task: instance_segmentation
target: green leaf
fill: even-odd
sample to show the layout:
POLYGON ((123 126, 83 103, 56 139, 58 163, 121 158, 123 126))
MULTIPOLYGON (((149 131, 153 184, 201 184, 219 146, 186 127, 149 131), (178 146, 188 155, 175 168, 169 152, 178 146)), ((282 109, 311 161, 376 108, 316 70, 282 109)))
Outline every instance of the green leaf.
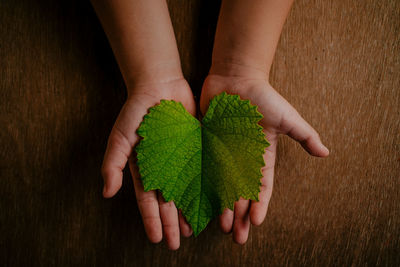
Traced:
POLYGON ((263 155, 265 148, 269 145, 258 123, 262 116, 248 100, 241 100, 239 96, 223 93, 214 97, 210 102, 208 110, 201 123, 189 113, 185 109, 182 104, 174 101, 161 100, 161 104, 151 107, 138 130, 138 134, 143 137, 136 149, 139 169, 145 191, 160 189, 166 201, 174 201, 177 208, 181 210, 186 219, 191 226, 196 237, 205 228, 211 219, 222 213, 225 208, 229 208, 233 210, 234 202, 240 198, 257 200, 260 189, 261 169, 264 165, 263 155))

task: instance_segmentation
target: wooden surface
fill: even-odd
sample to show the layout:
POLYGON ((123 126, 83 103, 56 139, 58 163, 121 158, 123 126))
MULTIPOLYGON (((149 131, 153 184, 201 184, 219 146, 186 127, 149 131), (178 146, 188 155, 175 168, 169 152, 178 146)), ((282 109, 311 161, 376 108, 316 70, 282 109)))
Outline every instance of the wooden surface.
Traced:
MULTIPOLYGON (((167 251, 165 244, 153 245, 147 241, 135 201, 132 182, 127 174, 122 191, 112 200, 104 200, 101 196, 102 181, 99 171, 107 137, 126 95, 121 76, 101 27, 88 1, 4 1, 0 2, 0 224, 0 265, 7 266, 309 266, 400 266, 400 2, 396 0, 371 1, 296 1, 284 29, 272 71, 272 83, 320 133, 321 137, 331 150, 329 159, 312 159, 294 142, 283 136, 279 145, 274 192, 266 222, 260 227, 251 229, 248 243, 242 247, 233 243, 230 236, 220 233, 215 221, 197 238, 184 239, 178 252, 167 251)), ((209 66, 212 43, 219 6, 213 1, 186 1, 170 0, 170 7, 185 74, 197 96, 209 66)))

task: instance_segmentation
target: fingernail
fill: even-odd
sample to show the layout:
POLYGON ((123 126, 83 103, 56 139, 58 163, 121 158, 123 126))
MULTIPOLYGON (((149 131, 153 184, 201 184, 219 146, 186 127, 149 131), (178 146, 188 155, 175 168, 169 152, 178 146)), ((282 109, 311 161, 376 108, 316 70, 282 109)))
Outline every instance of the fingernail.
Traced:
POLYGON ((322 144, 322 147, 324 151, 324 153, 328 155, 329 154, 329 150, 326 146, 322 144))

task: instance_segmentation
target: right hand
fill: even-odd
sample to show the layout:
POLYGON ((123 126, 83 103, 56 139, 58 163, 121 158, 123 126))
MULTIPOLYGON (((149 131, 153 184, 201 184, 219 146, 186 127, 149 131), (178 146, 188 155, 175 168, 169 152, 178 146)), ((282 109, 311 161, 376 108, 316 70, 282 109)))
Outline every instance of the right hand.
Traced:
POLYGON ((103 197, 109 198, 115 195, 121 187, 123 176, 123 171, 128 161, 134 184, 138 206, 141 214, 146 232, 148 237, 151 242, 156 243, 160 242, 164 236, 169 248, 173 250, 178 249, 180 245, 180 232, 184 237, 189 237, 192 233, 192 229, 178 210, 173 202, 165 202, 160 193, 155 191, 151 191, 145 192, 138 171, 136 164, 136 158, 133 152, 135 147, 139 140, 139 137, 136 132, 138 128, 149 108, 160 103, 161 99, 179 101, 194 117, 196 114, 196 105, 190 87, 186 81, 182 78, 164 82, 156 82, 148 83, 138 86, 129 90, 128 98, 121 111, 114 125, 110 135, 102 166, 102 175, 104 179, 103 197))

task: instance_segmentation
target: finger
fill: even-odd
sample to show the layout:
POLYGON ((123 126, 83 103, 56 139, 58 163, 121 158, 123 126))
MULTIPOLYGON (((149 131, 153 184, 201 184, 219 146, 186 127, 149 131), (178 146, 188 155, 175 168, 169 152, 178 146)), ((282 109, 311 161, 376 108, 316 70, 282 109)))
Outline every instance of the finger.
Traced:
POLYGON ((264 157, 265 166, 262 170, 263 178, 262 176, 261 182, 262 184, 260 188, 259 201, 251 201, 250 212, 250 220, 252 224, 257 226, 261 224, 264 220, 266 216, 270 199, 272 194, 274 174, 274 169, 276 156, 277 138, 276 136, 274 137, 267 137, 271 144, 266 150, 264 157))
POLYGON ((233 225, 234 213, 233 211, 227 208, 228 209, 225 209, 219 218, 220 227, 222 231, 226 234, 230 233, 232 230, 233 225))
POLYGON ((158 198, 160 214, 161 219, 162 223, 163 233, 167 242, 169 249, 174 250, 178 249, 180 245, 180 236, 178 216, 178 212, 176 207, 173 201, 166 202, 162 196, 158 191, 158 198))
POLYGON ((126 165, 128 158, 132 151, 132 146, 121 132, 114 126, 109 138, 101 170, 104 181, 103 196, 107 198, 114 196, 118 191, 122 185, 123 171, 126 165))
POLYGON ((243 244, 247 241, 250 227, 249 212, 249 207, 250 201, 248 200, 241 199, 235 203, 234 212, 233 234, 233 238, 235 242, 239 244, 243 244))
POLYGON ((145 192, 141 181, 139 175, 138 169, 135 163, 131 160, 129 165, 133 179, 136 197, 138 205, 143 221, 146 233, 149 239, 153 243, 159 243, 162 239, 162 225, 161 223, 159 207, 157 199, 156 191, 151 191, 145 192))
POLYGON ((193 231, 189 224, 188 224, 181 211, 179 211, 179 225, 181 234, 185 237, 190 237, 192 235, 193 231))
POLYGON ((193 96, 189 96, 183 100, 182 103, 187 111, 193 116, 196 117, 197 114, 196 103, 193 96))
POLYGON ((291 113, 288 117, 287 123, 290 129, 287 131, 287 135, 299 142, 308 153, 314 156, 323 157, 327 157, 329 154, 329 150, 323 145, 321 141, 318 133, 299 115, 297 111, 291 113))

